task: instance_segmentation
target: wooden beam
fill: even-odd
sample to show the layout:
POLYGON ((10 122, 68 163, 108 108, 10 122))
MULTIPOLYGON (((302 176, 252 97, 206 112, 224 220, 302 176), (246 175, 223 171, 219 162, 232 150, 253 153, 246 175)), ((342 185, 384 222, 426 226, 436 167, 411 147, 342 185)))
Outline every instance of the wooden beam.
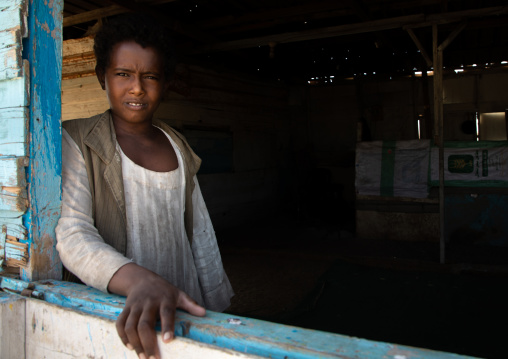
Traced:
POLYGON ((445 41, 439 45, 440 50, 443 51, 458 35, 466 26, 467 24, 468 23, 464 22, 462 23, 454 29, 454 31, 449 35, 445 41))
POLYGON ((493 7, 460 11, 454 12, 427 15, 424 21, 417 23, 412 24, 408 24, 407 27, 415 28, 432 26, 435 24, 439 25, 456 22, 460 22, 468 19, 481 17, 496 16, 508 14, 508 6, 496 6, 498 7, 493 7))
POLYGON ((261 37, 211 44, 206 45, 194 48, 192 53, 197 53, 217 51, 224 51, 261 46, 268 46, 269 42, 284 43, 288 43, 301 41, 312 40, 349 35, 400 28, 406 24, 420 22, 425 20, 425 16, 422 13, 417 15, 401 16, 401 17, 386 19, 329 27, 303 31, 278 34, 261 37))
POLYGON ((68 16, 63 19, 63 27, 67 27, 87 22, 97 20, 102 18, 119 14, 127 12, 123 7, 115 5, 95 10, 89 11, 74 15, 68 16))
MULTIPOLYGON (((129 11, 125 6, 119 5, 114 5, 106 7, 93 10, 84 12, 74 15, 64 17, 63 22, 63 27, 71 26, 95 20, 128 12, 129 11)), ((140 5, 146 7, 146 4, 152 6, 172 2, 177 0, 155 0, 153 1, 145 2, 144 5, 140 5)))
POLYGON ((414 32, 413 29, 409 28, 405 28, 405 29, 408 33, 419 50, 425 61, 428 67, 432 67, 432 61, 429 56, 422 44, 414 32))
POLYGON ((287 43, 327 38, 380 31, 400 28, 409 29, 421 27, 432 26, 432 24, 443 24, 461 21, 470 18, 486 16, 496 16, 508 13, 508 6, 494 7, 432 15, 417 14, 364 22, 302 31, 270 35, 256 38, 253 38, 209 44, 195 47, 189 50, 189 53, 202 53, 218 51, 226 51, 263 46, 268 46, 269 42, 283 43, 287 43))

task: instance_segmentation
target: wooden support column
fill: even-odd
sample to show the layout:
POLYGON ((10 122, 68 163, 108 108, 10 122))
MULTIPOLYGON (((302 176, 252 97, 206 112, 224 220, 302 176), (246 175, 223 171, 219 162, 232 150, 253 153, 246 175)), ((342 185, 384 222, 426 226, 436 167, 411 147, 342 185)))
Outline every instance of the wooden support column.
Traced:
POLYGON ((30 134, 29 163, 28 175, 30 199, 30 206, 24 221, 29 232, 29 262, 22 270, 21 277, 25 280, 30 281, 50 278, 61 279, 62 267, 56 248, 55 227, 60 215, 61 199, 61 77, 62 55, 62 20, 63 0, 48 1, 29 1, 28 20, 29 37, 24 49, 30 65, 30 118, 29 122, 30 134))
POLYGON ((432 24, 433 46, 434 95, 434 140, 439 148, 439 207, 440 217, 439 221, 440 231, 440 262, 445 263, 445 247, 444 224, 444 152, 443 129, 443 88, 442 84, 443 80, 443 54, 442 50, 438 44, 438 28, 437 24, 432 24))
POLYGON ((443 42, 442 44, 438 45, 438 27, 437 23, 432 24, 433 46, 434 89, 434 139, 439 148, 439 185, 440 235, 440 262, 445 264, 445 235, 444 228, 445 224, 444 211, 444 156, 443 115, 443 54, 444 50, 458 35, 465 27, 466 24, 465 22, 459 25, 443 42))

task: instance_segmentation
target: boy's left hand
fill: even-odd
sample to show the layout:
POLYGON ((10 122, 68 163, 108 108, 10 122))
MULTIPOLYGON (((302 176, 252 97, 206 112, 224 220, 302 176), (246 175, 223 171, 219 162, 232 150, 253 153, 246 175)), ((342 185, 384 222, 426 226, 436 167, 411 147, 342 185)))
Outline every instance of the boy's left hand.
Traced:
POLYGON ((196 316, 204 316, 207 311, 185 293, 154 273, 131 263, 120 268, 110 281, 108 288, 111 292, 127 296, 125 307, 116 322, 117 331, 123 343, 130 349, 134 349, 141 359, 152 358, 160 358, 160 353, 157 343, 155 328, 156 322, 160 317, 163 340, 166 344, 174 338, 174 325, 176 308, 180 308, 196 316))

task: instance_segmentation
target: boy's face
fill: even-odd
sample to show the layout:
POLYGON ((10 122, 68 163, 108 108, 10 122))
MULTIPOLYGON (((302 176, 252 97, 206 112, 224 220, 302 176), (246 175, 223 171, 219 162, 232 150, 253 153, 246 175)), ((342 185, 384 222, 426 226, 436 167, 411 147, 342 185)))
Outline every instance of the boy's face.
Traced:
POLYGON ((167 87, 163 69, 162 57, 156 50, 150 47, 145 48, 133 41, 117 43, 112 50, 109 64, 106 68, 104 74, 97 74, 102 87, 106 91, 112 113, 113 119, 117 124, 119 120, 124 124, 138 124, 144 122, 151 122, 153 115, 157 108, 167 87))

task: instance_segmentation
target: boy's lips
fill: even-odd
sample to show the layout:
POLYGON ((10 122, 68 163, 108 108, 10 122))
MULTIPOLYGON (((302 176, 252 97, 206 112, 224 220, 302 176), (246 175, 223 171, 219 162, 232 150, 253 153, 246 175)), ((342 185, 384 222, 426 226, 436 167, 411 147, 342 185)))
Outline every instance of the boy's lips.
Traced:
POLYGON ((128 101, 124 103, 129 107, 135 109, 139 109, 143 108, 147 106, 147 104, 145 103, 134 101, 128 101))

